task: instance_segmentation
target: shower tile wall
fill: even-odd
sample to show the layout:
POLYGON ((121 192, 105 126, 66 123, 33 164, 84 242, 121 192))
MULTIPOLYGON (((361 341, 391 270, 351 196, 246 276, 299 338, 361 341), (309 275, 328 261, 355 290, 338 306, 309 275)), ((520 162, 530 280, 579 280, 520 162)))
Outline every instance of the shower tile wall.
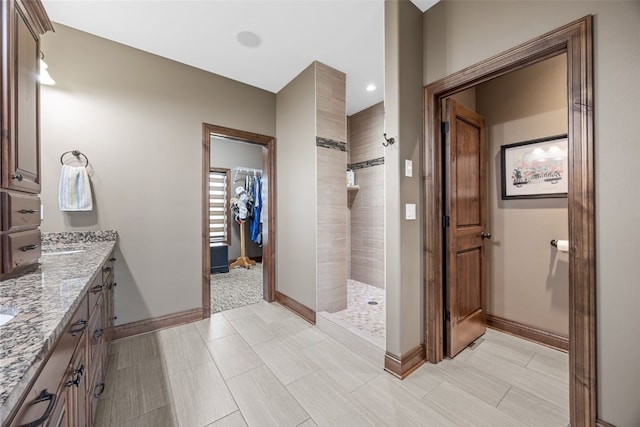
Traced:
POLYGON ((346 242, 347 224, 346 212, 347 198, 347 192, 344 175, 346 164, 347 153, 344 151, 316 146, 318 167, 317 178, 317 299, 318 311, 336 312, 347 308, 347 246, 346 242))
POLYGON ((355 183, 361 189, 348 192, 348 237, 350 252, 348 269, 351 279, 384 289, 384 149, 382 145, 384 128, 384 107, 382 102, 349 117, 349 152, 348 163, 355 171, 355 183))
POLYGON ((345 174, 347 159, 346 74, 320 63, 316 61, 316 147, 317 169, 317 220, 316 311, 334 312, 346 309, 347 305, 347 191, 345 183, 345 174))

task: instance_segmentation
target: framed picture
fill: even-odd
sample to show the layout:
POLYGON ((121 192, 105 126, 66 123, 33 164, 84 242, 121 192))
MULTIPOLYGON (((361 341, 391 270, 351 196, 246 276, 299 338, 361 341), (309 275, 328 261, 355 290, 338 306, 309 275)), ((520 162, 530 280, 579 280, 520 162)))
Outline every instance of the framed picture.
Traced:
POLYGON ((567 197, 568 187, 568 143, 567 134, 555 136, 501 146, 502 199, 553 198, 567 197))

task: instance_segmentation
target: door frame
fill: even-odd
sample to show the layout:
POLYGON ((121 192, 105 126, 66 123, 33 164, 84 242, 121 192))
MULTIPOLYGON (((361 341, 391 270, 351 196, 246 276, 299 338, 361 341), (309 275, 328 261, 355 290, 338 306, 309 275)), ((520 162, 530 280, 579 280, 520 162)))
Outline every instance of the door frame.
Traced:
POLYGON ((570 424, 574 426, 596 426, 596 338, 595 305, 596 299, 594 153, 593 114, 593 16, 589 15, 493 57, 425 86, 424 90, 425 114, 425 227, 424 231, 425 251, 424 334, 426 358, 429 362, 438 363, 443 359, 443 245, 442 214, 443 210, 441 128, 441 99, 497 77, 563 53, 567 53, 569 176, 568 208, 570 252, 569 263, 569 361, 570 424))
POLYGON ((275 170, 275 138, 273 137, 215 125, 203 123, 202 145, 203 149, 202 174, 202 299, 202 317, 207 318, 211 317, 210 282, 211 277, 210 266, 209 241, 209 185, 210 155, 211 151, 210 144, 211 136, 221 136, 263 146, 263 177, 267 177, 267 202, 264 210, 267 220, 263 224, 262 252, 263 260, 263 298, 268 302, 275 302, 275 207, 276 193, 275 170))

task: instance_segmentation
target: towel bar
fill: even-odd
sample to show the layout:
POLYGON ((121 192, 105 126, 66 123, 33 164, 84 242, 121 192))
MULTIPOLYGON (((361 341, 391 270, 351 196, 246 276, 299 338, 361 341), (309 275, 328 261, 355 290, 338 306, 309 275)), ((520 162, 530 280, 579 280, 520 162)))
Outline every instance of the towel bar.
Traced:
POLYGON ((60 158, 60 162, 63 166, 65 164, 63 160, 64 156, 68 154, 72 154, 74 156, 80 161, 80 156, 84 157, 85 163, 84 165, 85 167, 89 165, 88 157, 83 153, 78 150, 72 150, 63 153, 60 158))

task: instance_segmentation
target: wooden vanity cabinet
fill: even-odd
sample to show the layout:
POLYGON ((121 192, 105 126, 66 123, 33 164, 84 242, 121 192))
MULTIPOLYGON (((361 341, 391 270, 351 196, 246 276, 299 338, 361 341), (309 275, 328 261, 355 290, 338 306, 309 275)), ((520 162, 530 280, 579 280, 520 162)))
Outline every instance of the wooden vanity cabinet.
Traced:
POLYGON ((1 80, 2 94, 1 142, 2 146, 2 160, 1 187, 31 193, 40 193, 40 87, 39 77, 40 67, 40 36, 53 28, 44 8, 39 0, 9 0, 2 2, 1 20, 2 74, 1 80))
POLYGON ((0 274, 0 281, 30 270, 36 265, 40 254, 33 250, 39 248, 40 203, 38 199, 20 198, 21 194, 39 194, 41 187, 40 160, 40 85, 39 78, 41 53, 40 48, 40 36, 48 31, 53 31, 52 25, 40 0, 7 0, 0 3, 0 43, 2 71, 0 75, 0 187, 11 191, 18 204, 22 203, 28 206, 19 209, 22 213, 14 212, 9 205, 11 201, 8 193, 4 193, 0 199, 2 215, 2 230, 3 238, 0 244, 3 256, 0 274), (6 247, 11 238, 6 236, 17 228, 31 227, 38 236, 30 237, 34 242, 19 248, 25 253, 17 253, 6 247))
POLYGON ((108 336, 113 325, 113 263, 115 259, 110 257, 102 266, 68 325, 23 400, 9 426, 14 427, 26 425, 40 419, 42 423, 33 425, 64 427, 92 426, 95 419, 99 398, 107 386, 104 380, 109 342, 108 336))

